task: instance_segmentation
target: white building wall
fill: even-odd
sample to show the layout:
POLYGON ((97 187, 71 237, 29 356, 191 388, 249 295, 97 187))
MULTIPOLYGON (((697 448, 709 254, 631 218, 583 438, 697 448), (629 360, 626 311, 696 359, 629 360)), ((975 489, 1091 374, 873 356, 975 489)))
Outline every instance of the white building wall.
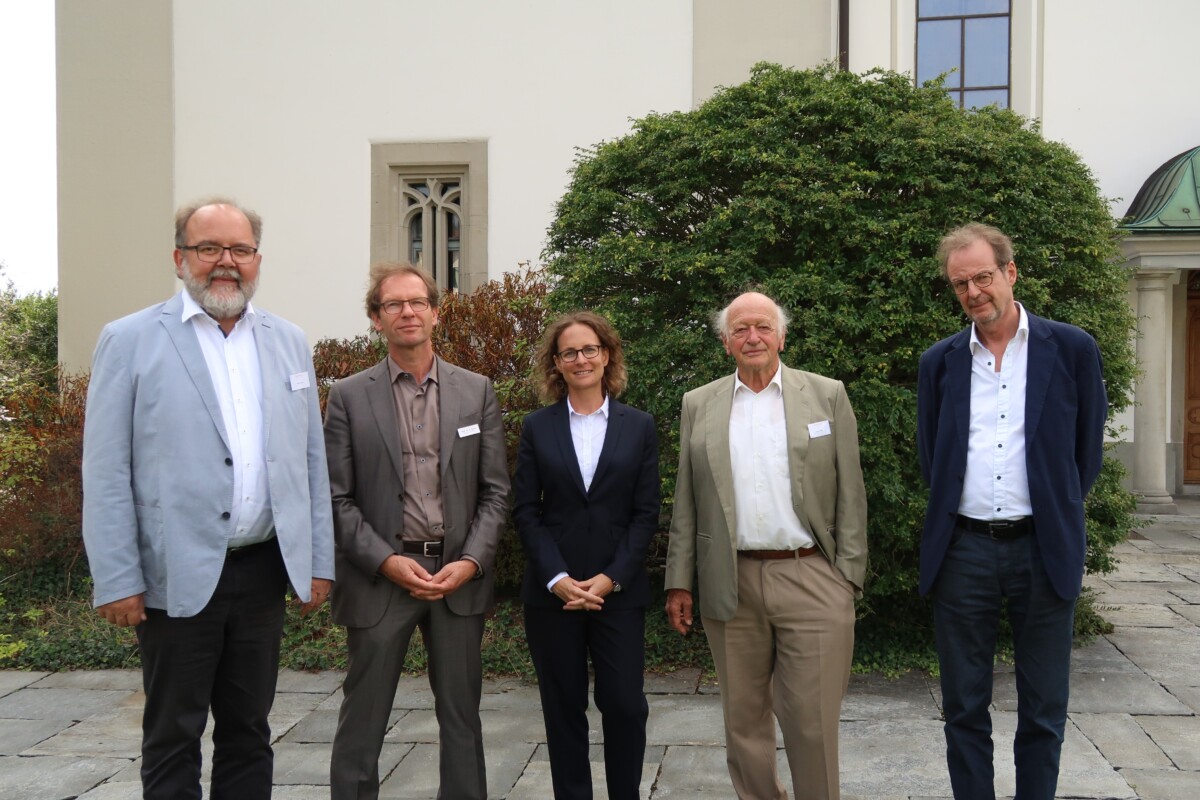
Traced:
POLYGON ((1195 32, 1200 28, 1200 3, 1190 0, 1156 0, 1134 4, 1123 0, 1045 0, 1045 27, 1043 132, 1048 138, 1065 142, 1092 168, 1104 196, 1112 201, 1115 215, 1123 215, 1148 176, 1168 159, 1200 143, 1200 104, 1195 86, 1196 58, 1195 32))
POLYGON ((263 276, 256 302, 303 325, 311 339, 351 336, 367 329, 361 303, 370 256, 370 148, 371 142, 480 139, 489 141, 489 273, 495 278, 524 260, 538 261, 555 203, 564 191, 577 148, 628 133, 630 118, 688 108, 691 100, 691 3, 684 0, 524 0, 520 3, 465 0, 444 3, 386 0, 360 0, 337 4, 307 0, 279 4, 236 0, 174 0, 176 202, 216 192, 227 192, 264 215, 263 276))

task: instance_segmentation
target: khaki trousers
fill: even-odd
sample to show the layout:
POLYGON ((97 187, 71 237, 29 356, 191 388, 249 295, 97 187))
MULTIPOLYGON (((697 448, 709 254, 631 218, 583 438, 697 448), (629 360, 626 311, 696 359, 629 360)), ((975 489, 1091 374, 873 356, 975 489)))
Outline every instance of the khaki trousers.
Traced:
POLYGON ((854 638, 854 588, 820 553, 806 558, 762 561, 739 556, 737 560, 739 603, 734 617, 727 621, 702 618, 718 674, 724 717, 728 766, 735 792, 743 800, 786 800, 787 794, 777 777, 775 719, 780 723, 797 800, 837 800, 839 796, 838 736, 841 703, 848 685, 854 638))

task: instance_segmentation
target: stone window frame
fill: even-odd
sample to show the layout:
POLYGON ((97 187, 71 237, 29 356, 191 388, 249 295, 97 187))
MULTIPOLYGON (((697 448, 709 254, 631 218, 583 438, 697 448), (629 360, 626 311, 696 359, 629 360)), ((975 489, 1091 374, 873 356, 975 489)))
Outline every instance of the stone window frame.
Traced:
MULTIPOLYGON (((460 291, 469 293, 488 282, 488 185, 487 166, 488 144, 486 140, 464 140, 460 141, 376 142, 371 143, 371 261, 408 261, 407 231, 401 220, 404 209, 402 190, 405 181, 430 177, 449 177, 461 182, 461 204, 460 291)), ((446 288, 447 275, 438 275, 439 287, 446 288)))

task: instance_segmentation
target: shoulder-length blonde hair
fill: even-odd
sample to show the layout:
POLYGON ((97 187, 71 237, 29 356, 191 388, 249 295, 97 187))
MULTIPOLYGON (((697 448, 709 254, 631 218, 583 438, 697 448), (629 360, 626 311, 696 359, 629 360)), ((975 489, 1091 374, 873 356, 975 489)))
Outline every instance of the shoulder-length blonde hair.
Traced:
POLYGON ((567 328, 576 324, 582 324, 592 329, 607 352, 608 360, 601 383, 607 397, 615 398, 623 392, 627 384, 627 374, 624 364, 622 343, 619 335, 609 321, 599 314, 588 311, 577 311, 560 316, 552 322, 543 335, 535 356, 534 379, 539 388, 539 394, 544 402, 551 403, 561 400, 567 393, 567 386, 555 363, 555 356, 558 351, 558 339, 567 328))

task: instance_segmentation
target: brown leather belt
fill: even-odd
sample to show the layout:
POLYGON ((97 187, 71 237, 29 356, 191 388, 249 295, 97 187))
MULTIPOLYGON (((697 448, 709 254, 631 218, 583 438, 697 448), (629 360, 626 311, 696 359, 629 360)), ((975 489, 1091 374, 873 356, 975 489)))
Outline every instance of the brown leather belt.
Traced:
POLYGON ((995 540, 1013 540, 1027 535, 1032 529, 1032 519, 1028 517, 1016 520, 979 520, 958 514, 957 519, 957 526, 969 532, 986 536, 995 540))
POLYGON ((737 555, 759 560, 770 560, 795 559, 808 557, 817 554, 819 551, 817 547, 809 547, 792 550, 739 550, 737 555))

